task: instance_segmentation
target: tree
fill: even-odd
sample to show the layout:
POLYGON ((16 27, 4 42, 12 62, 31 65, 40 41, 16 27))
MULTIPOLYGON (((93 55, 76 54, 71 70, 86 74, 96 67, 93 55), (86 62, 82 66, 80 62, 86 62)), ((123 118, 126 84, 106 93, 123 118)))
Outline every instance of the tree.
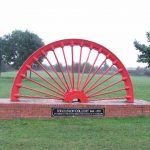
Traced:
POLYGON ((3 49, 4 41, 0 36, 0 75, 1 77, 2 68, 3 58, 2 54, 3 56, 3 49))
POLYGON ((54 65, 54 66, 57 72, 61 72, 61 69, 64 70, 64 66, 60 62, 59 65, 57 64, 54 65), (61 69, 60 68, 61 68, 61 69))
POLYGON ((109 67, 108 63, 106 61, 100 70, 103 72, 105 72, 109 67))
MULTIPOLYGON (((27 30, 23 32, 24 31, 18 30, 16 30, 11 33, 12 34, 4 35, 3 38, 4 42, 3 51, 4 55, 3 59, 5 63, 9 64, 11 66, 16 69, 19 69, 20 67, 23 63, 28 57, 29 56, 35 51, 39 48, 43 46, 44 44, 44 43, 41 38, 37 37, 39 36, 35 34, 28 31, 27 30)), ((41 57, 39 61, 42 61, 41 57)))
MULTIPOLYGON (((148 46, 144 44, 140 44, 139 42, 135 40, 134 43, 135 48, 136 46, 136 51, 137 49, 140 53, 138 56, 137 62, 147 63, 149 65, 146 67, 150 68, 150 45, 148 45, 148 46)), ((146 33, 148 41, 149 43, 150 41, 150 32, 148 32, 146 33)))

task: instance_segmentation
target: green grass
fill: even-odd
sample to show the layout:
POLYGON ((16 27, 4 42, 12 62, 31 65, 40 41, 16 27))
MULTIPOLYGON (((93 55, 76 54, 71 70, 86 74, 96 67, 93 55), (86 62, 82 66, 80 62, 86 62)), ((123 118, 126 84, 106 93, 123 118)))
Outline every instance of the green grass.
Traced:
POLYGON ((149 100, 150 102, 150 77, 142 76, 132 76, 133 87, 134 87, 135 98, 140 99, 149 100))
POLYGON ((0 149, 3 150, 82 150, 128 150, 126 149, 133 150, 150 150, 150 117, 140 117, 138 118, 133 118, 111 119, 101 119, 69 118, 61 120, 24 120, 0 121, 0 149))
POLYGON ((0 78, 0 98, 9 98, 10 96, 11 89, 13 82, 13 78, 0 78))
MULTIPOLYGON (((0 150, 82 150, 143 150, 150 150, 150 117, 117 118, 110 119, 82 118, 74 118, 66 118, 58 120, 57 119, 49 120, 31 120, 27 119, 7 120, 0 120, 0 150)), ((150 100, 150 91, 149 93, 150 85, 150 77, 137 77, 133 76, 132 79, 134 87, 136 99, 141 99, 150 100)), ((2 73, 2 77, 0 79, 0 97, 9 97, 11 88, 16 72, 10 72, 6 73, 2 73)))
MULTIPOLYGON (((149 93, 150 85, 150 77, 142 76, 133 76, 131 77, 132 79, 135 95, 135 98, 138 99, 142 99, 150 101, 150 91, 149 93)), ((16 72, 5 72, 7 73, 2 73, 2 77, 0 79, 0 97, 3 98, 8 98, 10 95, 11 88, 14 78, 16 74, 16 72)), ((33 87, 37 86, 27 81, 25 81, 27 86, 28 85, 33 87)), ((44 75, 42 76, 47 76, 42 72, 40 73, 44 75)), ((32 75, 34 79, 36 77, 32 75)), ((31 92, 25 91, 26 92, 30 93, 31 92)), ((43 91, 45 90, 44 88, 43 91)), ((32 95, 32 92, 31 93, 32 95)))

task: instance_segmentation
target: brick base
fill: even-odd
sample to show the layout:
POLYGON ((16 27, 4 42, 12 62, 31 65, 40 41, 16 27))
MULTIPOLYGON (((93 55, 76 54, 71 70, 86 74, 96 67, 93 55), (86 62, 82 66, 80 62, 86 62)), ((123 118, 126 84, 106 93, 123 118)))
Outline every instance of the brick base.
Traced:
POLYGON ((102 117, 121 117, 140 116, 150 116, 150 102, 148 102, 141 100, 135 100, 135 102, 133 104, 124 102, 124 101, 119 100, 107 101, 96 101, 88 103, 63 103, 62 101, 52 100, 51 101, 45 100, 27 100, 23 100, 20 102, 12 102, 8 99, 0 99, 0 119, 9 119, 24 118, 28 118, 47 119, 52 119, 51 111, 53 107, 62 108, 74 108, 78 109, 83 108, 105 108, 105 115, 102 117))

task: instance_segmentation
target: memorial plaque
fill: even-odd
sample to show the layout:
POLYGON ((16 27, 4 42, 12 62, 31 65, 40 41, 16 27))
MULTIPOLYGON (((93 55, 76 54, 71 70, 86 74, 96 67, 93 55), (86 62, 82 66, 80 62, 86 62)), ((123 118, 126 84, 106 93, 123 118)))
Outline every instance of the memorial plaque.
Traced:
POLYGON ((92 116, 103 117, 105 114, 105 109, 103 108, 52 108, 52 114, 51 112, 52 117, 56 117, 67 116, 92 116))

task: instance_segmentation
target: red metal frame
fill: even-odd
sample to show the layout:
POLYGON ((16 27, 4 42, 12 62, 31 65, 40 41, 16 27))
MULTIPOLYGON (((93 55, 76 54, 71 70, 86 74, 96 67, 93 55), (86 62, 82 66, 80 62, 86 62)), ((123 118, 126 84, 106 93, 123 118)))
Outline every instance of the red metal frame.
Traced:
POLYGON ((73 102, 76 98, 81 102, 85 103, 91 100, 107 100, 122 99, 126 99, 130 103, 134 102, 134 95, 132 83, 128 73, 121 61, 109 50, 103 46, 99 44, 87 40, 77 39, 66 39, 51 43, 39 49, 30 56, 24 63, 21 67, 15 79, 12 87, 11 96, 11 101, 19 101, 20 98, 30 98, 51 99, 64 100, 64 102, 73 102), (92 80, 108 59, 112 62, 112 65, 106 70, 89 86, 89 82, 92 80), (79 56, 77 78, 75 83, 75 75, 74 66, 75 62, 74 57, 75 51, 74 46, 80 46, 80 52, 79 56), (90 69, 84 80, 84 73, 87 66, 88 61, 93 49, 98 52, 90 69), (44 57, 47 61, 53 72, 57 76, 60 81, 58 82, 51 74, 38 60, 40 57, 44 57), (64 63, 66 68, 66 74, 63 70, 60 64, 59 59, 55 52, 55 48, 61 48, 64 59, 64 63), (58 65, 61 72, 62 73, 58 73, 53 65, 46 55, 49 51, 52 51, 54 55, 58 65), (50 93, 34 88, 23 85, 23 80, 25 79, 29 81, 50 91, 50 93), (51 80, 48 80, 41 75, 37 72, 31 67, 35 62, 39 65, 44 72, 48 75, 51 80), (122 75, 122 79, 121 79, 110 84, 110 83, 106 86, 95 91, 94 90, 118 74, 122 75), (71 46, 71 69, 69 69, 68 61, 65 53, 64 46, 71 46), (45 96, 37 95, 32 95, 34 96, 26 95, 22 95, 20 92, 20 88, 22 88, 39 93, 43 94, 45 96), (83 57, 83 47, 88 47, 89 49, 88 55, 84 64, 82 71, 80 73, 81 65, 81 61, 83 57), (43 82, 41 83, 33 79, 28 78, 25 73, 29 70, 38 76, 43 82), (92 70, 99 57, 102 53, 106 57, 93 73, 92 70), (109 77, 102 81, 101 80, 111 69, 114 65, 118 70, 111 75, 109 77), (125 83, 123 87, 113 90, 103 91, 121 82, 125 83), (120 92, 121 91, 126 91, 126 95, 114 97, 109 97, 109 94, 114 93, 120 92), (105 95, 105 97, 97 98, 98 96, 102 96, 105 95), (44 84, 45 83, 51 86, 51 87, 44 84), (83 84, 80 83, 83 81, 83 84))

